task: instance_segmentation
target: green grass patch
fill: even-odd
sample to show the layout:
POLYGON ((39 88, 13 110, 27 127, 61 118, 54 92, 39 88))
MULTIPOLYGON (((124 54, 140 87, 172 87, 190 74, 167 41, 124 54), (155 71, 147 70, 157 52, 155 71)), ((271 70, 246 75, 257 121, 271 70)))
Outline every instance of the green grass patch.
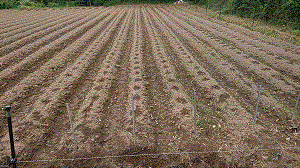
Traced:
MULTIPOLYGON (((281 113, 285 116, 292 116, 293 114, 293 109, 289 108, 287 105, 283 104, 282 105, 281 103, 282 107, 283 108, 279 109, 281 113)), ((275 101, 276 99, 275 95, 272 95, 271 92, 270 92, 266 90, 262 90, 262 92, 268 97, 272 97, 275 101)), ((299 114, 296 113, 295 116, 296 120, 298 120, 298 122, 300 118, 299 114)), ((264 107, 266 108, 261 110, 264 110, 271 109, 274 107, 268 106, 270 107, 264 107)))
MULTIPOLYGON (((299 18, 300 12, 299 8, 300 2, 296 2, 295 0, 287 1, 288 4, 282 4, 282 8, 277 7, 274 12, 265 13, 267 9, 264 9, 268 4, 263 5, 258 3, 258 1, 247 1, 247 3, 231 3, 237 0, 232 0, 229 2, 225 2, 222 6, 222 2, 219 0, 211 0, 207 1, 200 2, 194 3, 197 1, 189 1, 196 5, 194 5, 195 10, 200 6, 204 9, 208 7, 208 11, 210 16, 214 18, 219 18, 220 4, 222 13, 221 19, 225 21, 230 23, 234 23, 254 31, 257 31, 270 36, 298 45, 300 45, 300 25, 299 18), (252 28, 253 16, 255 16, 255 21, 252 28), (253 11, 258 10, 255 12, 253 11)), ((267 7, 270 9, 271 6, 267 7)))

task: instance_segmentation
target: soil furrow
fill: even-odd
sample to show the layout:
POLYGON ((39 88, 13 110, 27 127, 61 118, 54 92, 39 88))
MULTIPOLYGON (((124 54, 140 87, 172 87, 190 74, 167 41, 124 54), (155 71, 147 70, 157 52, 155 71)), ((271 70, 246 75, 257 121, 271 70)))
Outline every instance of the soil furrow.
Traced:
MULTIPOLYGON (((132 128, 132 124, 131 116, 127 112, 126 106, 128 101, 129 85, 129 76, 130 68, 129 70, 130 51, 133 45, 134 17, 134 7, 128 7, 127 10, 129 14, 121 28, 122 28, 116 40, 103 65, 102 70, 98 75, 99 82, 95 84, 97 88, 100 88, 100 92, 98 99, 96 98, 93 105, 90 106, 90 112, 87 112, 85 122, 92 120, 94 123, 93 115, 97 115, 107 122, 103 123, 105 127, 100 130, 106 132, 106 136, 101 138, 100 146, 103 147, 102 151, 107 155, 113 153, 117 154, 127 150, 129 145, 133 143, 132 128), (104 75, 106 71, 108 71, 108 75, 104 75), (102 81, 103 78, 106 81, 102 81)), ((116 168, 118 164, 116 160, 104 159, 100 164, 106 167, 110 167, 107 165, 114 165, 116 168)), ((94 130, 94 124, 90 123, 83 126, 88 130, 94 130)), ((122 163, 122 167, 127 167, 122 163)))
MULTIPOLYGON (((199 64, 184 46, 175 34, 158 18, 154 17, 159 21, 156 21, 158 26, 161 30, 161 33, 164 33, 169 39, 168 43, 173 49, 177 53, 178 57, 182 62, 185 68, 190 74, 198 84, 201 87, 207 88, 210 93, 206 93, 212 98, 212 102, 217 102, 215 106, 222 109, 223 111, 228 113, 226 119, 229 122, 234 122, 229 119, 234 119, 240 121, 245 120, 244 124, 249 123, 250 117, 242 107, 237 109, 241 109, 238 116, 233 116, 232 114, 236 113, 235 108, 240 106, 225 89, 222 88, 215 79, 213 79, 209 73, 201 66, 199 64)), ((245 128, 248 126, 244 125, 243 127, 245 128)))
MULTIPOLYGON (((281 48, 286 52, 290 52, 294 54, 300 54, 300 46, 296 45, 293 44, 276 38, 272 37, 269 36, 256 31, 252 31, 246 28, 242 27, 238 25, 233 24, 229 24, 225 22, 220 22, 218 23, 224 27, 227 27, 232 30, 241 34, 247 37, 248 38, 257 39, 261 40, 259 41, 268 45, 281 48)), ((211 21, 216 22, 216 20, 215 19, 211 19, 211 21)))
POLYGON ((193 107, 191 103, 191 99, 188 100, 186 93, 183 92, 184 89, 182 85, 177 81, 174 67, 170 63, 170 59, 166 53, 162 44, 162 41, 159 39, 158 34, 150 25, 152 25, 150 21, 150 23, 146 23, 147 30, 149 34, 151 41, 152 51, 154 56, 154 60, 163 78, 163 82, 164 82, 170 95, 170 103, 172 106, 172 113, 170 113, 170 117, 174 117, 173 120, 179 120, 175 123, 175 127, 179 127, 180 129, 179 131, 182 137, 189 137, 186 135, 192 134, 193 126, 192 120, 193 112, 193 107))
MULTIPOLYGON (((25 117, 21 123, 20 127, 16 129, 16 133, 20 138, 28 134, 28 140, 25 142, 31 146, 32 146, 31 150, 36 150, 38 146, 36 142, 43 144, 44 143, 48 143, 46 139, 49 139, 54 133, 56 129, 54 129, 56 124, 58 129, 59 129, 66 119, 62 118, 67 116, 61 116, 60 110, 65 110, 65 104, 60 100, 62 96, 68 95, 65 89, 70 89, 70 91, 80 85, 80 83, 76 84, 76 80, 81 78, 83 74, 89 74, 89 71, 85 71, 84 69, 88 70, 88 66, 94 64, 97 62, 96 58, 103 47, 102 46, 108 45, 106 41, 109 40, 111 32, 117 28, 117 23, 121 21, 121 16, 125 14, 122 11, 110 24, 93 43, 93 44, 89 46, 88 50, 78 58, 74 64, 61 74, 61 76, 57 78, 56 82, 52 83, 48 89, 38 98, 34 98, 35 102, 28 110, 28 112, 25 117), (28 132, 24 130, 24 124, 29 127, 33 128, 38 132, 28 132), (49 116, 46 120, 41 113, 47 111, 49 116), (60 114, 60 117, 55 117, 56 114, 60 114), (44 111, 38 109, 40 108, 45 108, 44 111), (54 98, 50 100, 47 97, 51 96, 50 97, 54 98), (49 113, 51 109, 55 111, 49 113), (54 92, 56 93, 47 94, 50 92, 54 92), (41 139, 45 139, 45 141, 41 141, 41 139), (70 84, 71 81, 74 85, 70 84), (59 97, 59 99, 55 99, 59 97), (50 106, 54 106, 53 108, 50 106), (59 88, 52 88, 57 87, 59 88)), ((16 142, 17 146, 23 146, 22 138, 16 142)), ((28 152, 32 154, 23 157, 28 159, 37 153, 28 152)), ((23 151, 20 147, 18 151, 23 151)), ((50 144, 56 142, 48 142, 50 144)))
MULTIPOLYGON (((144 73, 144 69, 142 61, 143 52, 142 51, 142 37, 141 20, 141 16, 140 18, 141 13, 139 9, 135 9, 135 21, 133 25, 134 26, 133 37, 133 41, 130 52, 129 61, 129 83, 128 81, 129 89, 127 99, 127 104, 125 117, 132 121, 132 114, 134 111, 135 117, 136 134, 137 136, 135 140, 133 135, 131 138, 131 143, 136 141, 142 146, 148 147, 150 143, 149 132, 151 132, 151 126, 149 123, 148 111, 147 111, 145 103, 146 103, 145 91, 145 82, 143 79, 144 73)), ((133 126, 131 122, 131 124, 124 128, 128 129, 133 130, 133 126)))
MULTIPOLYGON (((68 66, 73 64, 76 59, 88 46, 101 32, 100 30, 106 28, 108 22, 111 21, 116 14, 114 11, 109 17, 104 20, 99 24, 90 30, 86 33, 80 38, 74 42, 64 50, 54 57, 33 73, 23 78, 19 79, 20 82, 16 82, 18 84, 8 91, 2 96, 0 100, 2 105, 9 104, 13 103, 17 99, 25 98, 26 99, 32 95, 36 94, 40 91, 42 87, 46 87, 50 85, 57 75, 64 71, 68 66), (31 93, 28 95, 29 91, 31 93)), ((22 111, 22 109, 18 109, 22 111)))
MULTIPOLYGON (((178 52, 174 51, 172 46, 166 41, 168 41, 167 36, 163 35, 161 35, 162 41, 164 45, 163 47, 166 49, 167 55, 169 55, 169 58, 170 62, 175 69, 176 77, 180 82, 180 84, 182 84, 185 94, 187 94, 188 100, 189 101, 194 103, 194 90, 196 93, 196 103, 198 116, 197 119, 197 128, 200 129, 200 134, 203 134, 211 136, 216 136, 215 132, 218 132, 214 130, 213 131, 208 128, 213 126, 214 125, 220 125, 224 126, 225 125, 224 120, 219 117, 218 114, 214 115, 212 115, 212 111, 217 111, 219 114, 219 109, 212 105, 211 100, 212 99, 209 95, 209 89, 206 88, 199 85, 195 79, 194 80, 192 76, 182 63, 181 59, 176 57, 174 57, 174 55, 178 55, 178 52), (206 127, 204 124, 210 125, 206 127), (204 123, 201 122, 205 122, 205 124, 204 123), (189 88, 191 89, 186 89, 189 88)), ((157 27, 159 34, 163 34, 163 30, 162 29, 161 31, 159 27, 157 27)), ((181 111, 184 112, 188 112, 185 110, 181 111)), ((209 139, 212 140, 214 139, 209 139)))
MULTIPOLYGON (((244 139, 249 136, 248 132, 252 132, 249 124, 252 117, 240 106, 232 96, 217 83, 203 67, 198 64, 198 63, 188 51, 181 43, 179 39, 166 27, 164 25, 162 21, 158 21, 157 25, 162 31, 168 38, 170 44, 177 54, 179 58, 173 58, 178 59, 185 64, 183 64, 186 70, 191 74, 192 78, 196 81, 199 86, 208 90, 207 97, 208 95, 211 99, 210 103, 224 113, 221 115, 225 118, 227 125, 223 131, 229 131, 226 138, 223 138, 219 140, 225 140, 226 148, 230 147, 231 149, 236 148, 243 149, 247 149, 249 144, 244 142, 244 139), (196 73, 200 71, 202 73, 196 73), (240 143, 243 142, 243 145, 240 143)), ((223 147, 223 143, 222 141, 218 144, 219 148, 223 147)), ((261 127, 257 125, 257 129, 261 129, 261 127)), ((222 127, 224 127, 225 123, 222 123, 222 127)), ((152 15, 154 18, 156 16, 152 15)))
MULTIPOLYGON (((54 8, 48 8, 29 10, 21 10, 15 9, 17 10, 12 9, 10 10, 0 10, 4 13, 0 14, 3 16, 0 20, 2 20, 0 23, 0 27, 3 28, 7 28, 8 26, 15 25, 25 25, 32 24, 33 21, 40 21, 37 19, 41 19, 42 20, 43 18, 52 17, 53 14, 59 14, 68 12, 71 13, 78 11, 89 11, 96 8, 74 8, 68 7, 70 8, 66 8, 58 9, 58 10, 54 8)), ((103 7, 96 7, 99 9, 103 9, 103 7)))
POLYGON ((24 25, 24 26, 40 22, 40 20, 44 18, 45 19, 44 17, 53 17, 51 16, 55 13, 54 12, 53 10, 46 10, 48 11, 43 11, 42 13, 37 11, 37 12, 19 11, 14 12, 14 14, 3 14, 3 18, 6 18, 11 20, 11 22, 8 22, 4 21, 0 23, 5 23, 7 24, 2 26, 1 34, 16 30, 16 29, 20 29, 23 28, 19 25, 24 25), (11 17, 12 18, 7 18, 7 17, 11 17), (17 20, 20 19, 22 20, 17 20))
MULTIPOLYGON (((58 12, 52 13, 46 13, 45 15, 41 15, 43 16, 37 14, 38 17, 35 19, 33 18, 29 20, 32 20, 32 22, 27 22, 23 23, 23 22, 19 24, 20 23, 16 22, 14 23, 17 24, 9 28, 8 28, 3 29, 7 32, 4 33, 3 31, 3 35, 7 34, 8 35, 14 35, 18 33, 25 32, 31 29, 37 28, 38 26, 42 26, 46 23, 49 23, 49 21, 60 18, 60 16, 67 16, 71 14, 76 13, 78 12, 78 10, 73 11, 63 10, 58 12), (21 24, 22 26, 22 27, 20 26, 21 24), (41 24, 42 22, 43 24, 41 24), (12 33, 13 32, 15 33, 12 33)), ((30 16, 26 16, 27 18, 31 18, 32 16, 31 14, 30 16)), ((80 11, 85 11, 83 10, 79 10, 80 13, 80 11)), ((87 11, 85 12, 89 12, 91 11, 87 11)))
MULTIPOLYGON (((241 34, 242 35, 246 36, 246 39, 251 39, 258 40, 261 42, 266 44, 267 45, 275 46, 276 47, 281 48, 286 52, 291 52, 294 54, 300 54, 300 47, 285 41, 280 40, 273 37, 268 36, 259 32, 249 30, 249 29, 234 24, 208 17, 205 18, 215 25, 219 25, 223 27, 224 28, 229 28, 232 32, 241 34)), ((203 16, 191 11, 192 10, 186 11, 188 10, 182 10, 186 12, 186 13, 190 13, 194 15, 202 18, 203 16)))
MULTIPOLYGON (((177 53, 170 52, 170 48, 166 45, 165 38, 161 37, 162 40, 159 40, 159 34, 163 33, 153 29, 154 32, 150 33, 153 40, 153 52, 155 56, 156 61, 164 77, 164 81, 166 84, 169 90, 176 90, 175 93, 171 91, 170 101, 173 106, 172 113, 169 117, 172 118, 175 124, 175 129, 173 137, 167 138, 165 139, 169 139, 176 138, 171 142, 173 143, 172 147, 174 152, 179 151, 198 151, 205 149, 214 150, 219 147, 219 143, 222 139, 215 137, 220 132, 216 130, 206 130, 203 132, 203 124, 201 127, 197 127, 196 137, 194 134, 194 125, 192 121, 192 117, 194 112, 191 102, 193 102, 193 92, 195 89, 199 93, 204 92, 194 82, 188 74, 185 69, 180 68, 178 65, 181 65, 180 61, 176 61, 172 55, 174 55, 177 53), (203 136, 208 136, 209 133, 210 138, 203 138, 203 136), (177 103, 177 105, 173 105, 172 101, 177 103), (185 98, 180 98, 182 94, 185 98), (192 88, 190 90, 186 88, 192 88), (179 80, 181 82, 176 82, 179 80)), ((185 163, 189 162, 189 164, 193 163, 192 159, 193 160, 198 157, 194 155, 192 156, 188 156, 182 157, 185 163)), ((156 25, 152 22, 147 27, 151 27, 150 25, 156 25)), ((205 118, 202 113, 200 118, 205 118)), ((197 120, 198 126, 199 126, 199 120, 197 120)), ((173 124, 172 120, 169 125, 173 124)), ((205 158, 210 156, 204 155, 205 158)), ((206 118, 210 120, 212 118, 206 118)), ((224 126, 222 122, 222 126, 224 126)))
MULTIPOLYGON (((96 26, 101 20, 105 18, 107 14, 103 13, 104 14, 99 16, 89 21, 83 25, 77 28, 72 31, 66 32, 66 34, 62 37, 41 48, 18 63, 11 66, 1 72, 0 73, 0 77, 2 86, 3 90, 2 91, 8 90, 21 80, 37 69, 42 65, 59 53, 72 44, 73 40, 75 40, 79 38, 83 35, 90 29, 96 26), (34 61, 34 66, 31 65, 34 61)), ((28 46, 30 50, 32 45, 37 45, 33 43, 28 46)), ((13 56, 11 52, 11 58, 16 58, 16 56, 13 56)), ((73 24, 71 28, 74 26, 73 24)), ((43 41, 45 40, 40 40, 43 41)))
POLYGON ((204 25, 209 27, 214 33, 215 34, 220 34, 227 37, 227 38, 231 38, 231 42, 232 41, 234 40, 237 45, 245 46, 247 47, 251 47, 251 49, 258 49, 260 50, 256 52, 265 51, 265 53, 263 54, 272 55, 278 55, 283 56, 287 58, 293 59, 297 59, 299 64, 299 59, 298 54, 292 53, 283 47, 279 45, 274 46, 274 45, 264 42, 262 38, 262 41, 260 37, 247 36, 241 33, 228 28, 222 24, 219 24, 223 22, 221 22, 215 23, 217 22, 212 22, 202 17, 197 17, 187 12, 180 11, 176 12, 173 10, 168 10, 168 12, 176 14, 181 13, 181 16, 185 17, 189 17, 188 21, 191 23, 196 21, 201 23, 200 25, 196 23, 197 27, 198 25, 200 26, 204 25))
POLYGON ((299 81, 300 77, 300 70, 299 72, 300 64, 300 59, 298 55, 287 52, 282 49, 278 47, 271 47, 267 44, 260 43, 259 39, 250 39, 240 34, 232 32, 231 30, 223 27, 214 25, 207 21, 207 20, 195 17, 190 18, 186 16, 182 15, 177 15, 181 12, 168 11, 168 13, 176 14, 176 17, 181 18, 180 21, 184 21, 186 25, 187 24, 191 25, 196 29, 198 28, 207 32, 208 32, 216 38, 229 42, 233 47, 238 49, 250 55, 254 58, 266 64, 276 70, 281 72, 284 71, 296 81, 299 81), (201 23, 199 26, 199 22, 201 23))
POLYGON ((23 27, 22 29, 18 29, 14 31, 10 31, 7 33, 3 33, 0 38, 4 39, 2 40, 0 44, 0 47, 2 47, 11 43, 22 38, 24 38, 30 35, 39 31, 41 31, 49 27, 53 26, 61 21, 62 22, 71 18, 74 18, 74 16, 78 15, 83 13, 83 11, 81 12, 75 13, 70 16, 70 14, 66 14, 62 16, 58 15, 57 16, 57 17, 52 19, 41 21, 34 25, 32 25, 29 27, 23 27))
MULTIPOLYGON (((170 94, 167 88, 167 86, 164 82, 164 78, 159 70, 159 66, 155 60, 154 51, 151 38, 153 38, 151 34, 149 27, 149 18, 142 7, 142 34, 143 43, 142 48, 143 55, 142 60, 144 69, 144 73, 143 80, 145 81, 146 101, 146 109, 148 112, 148 119, 150 122, 150 132, 148 135, 151 142, 148 146, 145 152, 157 153, 166 152, 175 152, 179 150, 178 138, 182 138, 178 135, 179 133, 179 128, 175 126, 177 117, 173 115, 171 110, 173 108, 170 102, 170 94)), ((162 167, 166 167, 171 164, 169 159, 173 157, 176 162, 180 162, 181 157, 163 156, 158 156, 154 158, 142 158, 142 161, 147 159, 147 162, 141 165, 145 166, 162 167)), ((143 149, 136 148, 129 151, 124 154, 131 154, 137 151, 144 152, 143 149)), ((127 163, 134 163, 127 159, 127 163)))
POLYGON ((228 58, 232 60, 237 64, 241 65, 242 66, 249 71, 254 72, 259 76, 265 80, 265 82, 270 84, 278 89, 279 89, 287 93, 293 94, 297 89, 299 87, 297 83, 294 82, 290 79, 278 72, 264 64, 254 59, 245 53, 242 52, 237 49, 225 44, 211 35, 211 34, 206 32, 206 31, 198 29, 196 29, 189 25, 183 25, 193 31, 193 34, 197 36, 198 38, 207 43, 207 45, 211 46, 219 52, 221 53, 228 58))
MULTIPOLYGON (((194 55, 196 55, 201 58, 196 58, 198 61, 204 63, 203 66, 213 74, 217 78, 219 83, 223 83, 223 87, 230 88, 231 93, 235 94, 235 98, 240 101, 249 112, 253 112, 254 110, 258 87, 256 83, 250 79, 243 75, 243 73, 239 72, 235 66, 231 64, 227 61, 223 59, 221 55, 212 49, 205 49, 210 47, 208 47, 199 40, 194 37, 190 33, 183 30, 176 34, 186 40, 185 46, 191 46, 188 48, 194 48, 189 50, 193 50, 194 55), (218 70, 214 70, 215 67, 218 70)), ((282 115, 279 116, 278 114, 285 114, 292 111, 290 108, 289 111, 282 111, 285 107, 278 101, 272 96, 264 93, 261 96, 261 100, 262 104, 259 107, 264 109, 263 113, 267 114, 267 116, 272 118, 274 121, 278 119, 282 120, 282 115), (276 117, 270 114, 276 114, 276 117)), ((175 30, 182 29, 179 27, 172 29, 175 30)))
MULTIPOLYGON (((10 53, 10 54, 6 55, 1 58, 0 59, 0 66, 1 64, 0 70, 3 70, 9 66, 17 63, 21 61, 22 61, 23 58, 27 58, 28 55, 36 54, 36 52, 42 52, 45 47, 48 51, 50 46, 54 47, 55 46, 59 46, 63 47, 64 46, 66 41, 73 37, 71 33, 72 32, 78 31, 79 28, 82 27, 88 28, 89 26, 93 26, 102 19, 104 19, 96 15, 99 13, 96 13, 86 18, 83 20, 81 20, 70 25, 62 29, 56 31, 42 38, 38 39, 38 40, 19 49, 10 53), (59 42, 62 44, 57 44, 59 42)), ((41 55, 44 53, 38 53, 41 55)))
MULTIPOLYGON (((188 132, 177 123, 181 120, 169 109, 173 109, 171 100, 171 94, 170 94, 166 84, 164 84, 164 77, 156 74, 162 73, 164 72, 160 72, 158 62, 154 62, 155 58, 156 47, 150 45, 153 42, 145 42, 148 40, 145 40, 144 52, 145 72, 145 76, 147 80, 148 84, 146 84, 148 107, 147 107, 153 122, 153 128, 154 148, 151 153, 162 152, 200 151, 204 149, 202 144, 197 144, 200 142, 189 136, 188 132), (183 142, 185 140, 189 141, 187 143, 183 142)), ((198 165, 199 163, 203 163, 202 157, 199 157, 199 155, 190 155, 186 155, 174 156, 157 156, 154 160, 148 157, 146 164, 142 165, 157 167, 163 167, 183 165, 198 165)), ((148 32, 145 32, 146 37, 145 35, 144 39, 148 39, 153 38, 155 39, 154 34, 152 34, 153 30, 149 28, 153 23, 149 21, 148 13, 143 12, 144 18, 144 24, 147 28, 148 32)), ((210 156, 205 155, 204 158, 209 158, 210 156)), ((183 126, 187 123, 182 123, 183 126)), ((212 147, 216 144, 211 144, 212 147)), ((169 82, 175 82, 174 80, 169 82)), ((219 159, 217 156, 215 159, 219 159)), ((203 144, 204 140, 201 141, 203 144)), ((205 145, 210 145, 209 143, 205 145)))
MULTIPOLYGON (((292 116, 300 87, 298 69, 300 64, 296 53, 297 48, 290 44, 266 38, 259 39, 258 35, 247 30, 197 13, 193 6, 184 4, 158 5, 142 4, 138 5, 124 5, 106 8, 84 7, 57 9, 0 10, 0 33, 8 37, 0 44, 7 44, 0 49, 0 106, 11 105, 15 146, 19 167, 177 167, 298 167, 300 154, 299 113, 297 108, 294 119, 292 116), (255 114, 259 85, 262 86, 257 114, 255 114), (57 159, 54 161, 47 161, 43 159, 57 159), (254 114, 256 119, 254 128, 254 114)), ((9 135, 4 110, 0 116, 0 165, 7 165, 10 157, 9 135)))
MULTIPOLYGON (((222 58, 222 56, 215 51, 204 44, 193 35, 187 31, 178 26, 172 25, 172 28, 169 23, 170 28, 174 31, 179 30, 175 34, 180 37, 185 41, 184 45, 195 55, 197 55, 196 59, 207 69, 218 79, 220 83, 223 83, 224 88, 231 88, 231 93, 237 92, 241 92, 238 96, 243 97, 242 101, 247 101, 247 100, 251 102, 250 106, 247 107, 248 111, 254 111, 251 106, 255 107, 255 103, 257 95, 258 86, 250 79, 246 77, 240 72, 236 69, 237 68, 222 58)), ((268 113, 272 112, 277 114, 284 106, 271 96, 264 93, 262 93, 261 98, 262 105, 259 106, 262 108, 266 106, 273 110, 268 113), (277 110, 276 112, 273 111, 277 110)), ((241 98, 237 97, 237 101, 241 98)))
MULTIPOLYGON (((235 60, 230 61, 235 64, 236 64, 236 66, 242 67, 242 71, 248 71, 248 77, 249 75, 252 79, 254 75, 256 79, 254 79, 257 84, 264 80, 263 85, 268 86, 267 89, 268 90, 272 92, 276 92, 276 98, 280 99, 281 101, 285 101, 285 103, 287 99, 292 99, 292 101, 289 101, 288 104, 291 105, 295 104, 294 99, 296 99, 296 89, 297 91, 300 85, 298 83, 294 82, 285 76, 278 72, 275 73, 277 74, 265 74, 266 77, 261 76, 264 75, 264 71, 271 70, 270 68, 262 67, 260 74, 256 73, 257 74, 253 74, 252 70, 247 70, 248 68, 247 66, 241 66, 244 64, 237 64, 235 60), (289 92, 278 92, 278 89, 273 87, 276 86, 276 80, 280 82, 281 86, 281 88, 289 88, 290 86, 291 91, 289 92), (276 79, 271 83, 269 80, 268 76, 270 76, 276 79)), ((239 51, 236 51, 237 54, 241 54, 243 52, 239 51)), ((199 37, 194 31, 192 32, 195 36, 199 37)), ((221 43, 219 44, 224 44, 218 40, 216 41, 221 43)), ((200 38, 198 39, 200 39, 205 42, 207 42, 206 41, 200 38)), ((255 61, 251 63, 255 63, 257 64, 258 63, 254 60, 255 61)), ((221 54, 223 50, 219 50, 220 52, 221 54)), ((259 72, 258 68, 257 70, 256 68, 256 72, 259 72)), ((186 25, 182 25, 183 29, 185 26, 186 25)), ((224 46, 228 46, 226 43, 224 46)), ((225 55, 227 55, 223 53, 225 52, 222 53, 225 55)))
MULTIPOLYGON (((270 123, 275 122, 273 121, 267 123, 268 127, 266 127, 265 126, 265 121, 263 117, 262 119, 264 123, 262 123, 263 127, 265 127, 265 129, 259 129, 265 133, 262 134, 256 131, 255 139, 253 140, 257 141, 256 140, 260 142, 258 143, 255 142, 251 143, 247 143, 249 142, 249 138, 255 138, 253 137, 248 135, 248 137, 242 139, 242 141, 246 142, 251 148, 255 147, 262 148, 277 148, 282 146, 287 147, 292 147, 295 145, 291 142, 289 142, 282 138, 276 138, 278 137, 278 133, 274 132, 269 132, 269 128, 270 129, 274 128, 274 125, 270 123), (279 146, 278 145, 278 141, 282 141, 281 144, 283 145, 279 146), (267 136, 262 136, 264 135, 269 135, 267 136), (275 140, 274 138, 275 136, 275 140), (258 138, 259 137, 261 138, 258 138)), ((174 25, 173 28, 174 26, 173 32, 177 32, 174 30, 181 30, 180 28, 176 28, 174 25)), ((165 17, 161 16, 160 18, 168 18, 170 17, 165 17)), ((181 31, 181 34, 183 34, 186 33, 181 31)), ((241 156, 245 157, 245 153, 241 156)), ((184 38, 182 41, 186 41, 184 38)), ((285 161, 287 161, 286 158, 285 161)), ((155 15, 158 16, 160 15, 155 15)), ((284 136, 287 137, 289 136, 284 136)), ((289 155, 291 154, 286 154, 289 155)), ((172 21, 171 23, 173 23, 172 21)), ((168 37, 170 37, 169 35, 168 37)), ((282 135, 281 133, 280 135, 282 135)), ((294 158, 296 158, 295 156, 294 158)))
MULTIPOLYGON (((220 75, 220 79, 226 76, 229 80, 226 85, 230 86, 234 90, 239 90, 244 91, 239 94, 246 99, 243 100, 249 100, 254 105, 256 100, 255 99, 257 96, 257 91, 258 89, 257 84, 254 83, 251 78, 247 78, 240 72, 231 64, 225 60, 217 53, 211 49, 207 50, 202 46, 206 46, 201 41, 194 37, 194 35, 185 30, 178 26, 179 24, 176 25, 176 30, 180 30, 180 34, 189 41, 190 45, 201 53, 201 56, 206 58, 210 65, 210 66, 214 66, 218 69, 218 73, 223 71, 222 75, 220 75), (232 82, 235 83, 236 86, 232 85, 232 82), (239 78, 241 80, 235 80, 239 78), (241 88, 237 88, 237 86, 240 87, 241 88)), ((296 101, 290 101, 290 99, 296 99, 296 92, 289 95, 285 94, 278 96, 271 94, 271 96, 267 90, 267 93, 263 95, 262 100, 263 104, 260 106, 267 107, 265 113, 268 113, 272 112, 273 114, 279 112, 283 114, 291 113, 291 108, 286 111, 286 107, 284 106, 278 101, 272 96, 274 96, 280 99, 284 96, 285 98, 281 100, 292 108, 296 101)), ((269 118, 272 115, 268 114, 269 118)), ((200 61, 205 61, 204 59, 200 61)), ((252 109, 248 111, 253 111, 252 109)))
MULTIPOLYGON (((126 77, 128 73, 128 57, 126 54, 130 45, 130 39, 129 31, 133 25, 129 23, 132 17, 131 11, 127 9, 128 14, 121 25, 119 23, 120 30, 113 41, 110 51, 104 52, 105 57, 92 69, 98 69, 93 76, 93 81, 88 88, 89 88, 84 95, 84 99, 78 100, 76 112, 72 114, 74 118, 74 123, 73 128, 78 139, 78 150, 71 150, 75 147, 70 145, 72 142, 72 136, 66 136, 64 134, 56 148, 58 152, 54 156, 60 157, 71 154, 82 157, 95 154, 99 155, 103 155, 106 153, 111 153, 111 151, 106 151, 108 147, 102 147, 110 143, 114 143, 114 147, 121 145, 125 137, 121 136, 127 132, 122 129, 127 125, 127 121, 124 117, 126 97, 128 90, 128 77, 126 77), (111 118, 107 117, 108 113, 111 118), (120 128, 117 124, 122 125, 120 128)), ((105 160, 103 163, 96 162, 100 165, 107 164, 105 160)), ((74 103, 72 99, 70 94, 70 101, 74 103)))
POLYGON ((33 42, 38 39, 40 39, 49 34, 60 29, 62 29, 68 25, 72 24, 81 20, 88 15, 86 12, 82 12, 74 16, 73 15, 69 16, 66 18, 59 19, 56 21, 42 26, 32 30, 32 31, 25 32, 21 34, 18 34, 12 37, 4 39, 2 43, 1 41, 0 47, 1 45, 0 51, 0 55, 4 56, 13 51, 25 46, 25 45, 33 42), (86 13, 85 15, 82 14, 86 13))
MULTIPOLYGON (((115 79, 115 75, 116 71, 119 66, 117 64, 120 58, 121 50, 123 44, 125 40, 125 37, 128 32, 129 25, 129 21, 132 16, 131 11, 127 11, 128 13, 114 42, 112 45, 111 49, 107 54, 102 62, 101 67, 98 71, 94 78, 94 82, 90 90, 83 101, 82 104, 78 110, 77 115, 78 119, 73 127, 78 130, 78 134, 82 134, 80 130, 85 130, 80 127, 87 127, 84 129, 94 130, 97 125, 98 121, 97 116, 101 114, 102 109, 106 109, 107 101, 107 96, 113 94, 108 92, 112 86, 112 82, 119 79, 115 79)), ((87 143, 83 141, 82 143, 87 143)), ((117 89, 116 87, 113 88, 117 89)), ((115 98, 117 97, 112 97, 115 98)))

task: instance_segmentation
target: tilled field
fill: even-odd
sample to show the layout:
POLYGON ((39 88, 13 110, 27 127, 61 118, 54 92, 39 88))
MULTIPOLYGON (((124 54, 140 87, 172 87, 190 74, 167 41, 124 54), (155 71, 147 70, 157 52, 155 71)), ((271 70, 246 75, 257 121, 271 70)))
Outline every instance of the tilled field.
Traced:
MULTIPOLYGON (((185 6, 161 5, 137 5, 102 8, 80 8, 50 9, 31 11, 5 10, 0 11, 0 106, 11 105, 12 111, 15 145, 19 167, 278 167, 296 167, 300 165, 299 134, 299 123, 291 119, 300 86, 300 47, 232 24, 210 18, 185 6), (259 85, 262 85, 257 121, 253 130, 253 120, 259 85), (194 129, 194 113, 196 109, 197 132, 194 129), (134 111, 135 135, 134 134, 132 111, 134 111)), ((4 110, 0 117, 0 153, 1 165, 6 165, 10 155, 9 137, 4 110)))

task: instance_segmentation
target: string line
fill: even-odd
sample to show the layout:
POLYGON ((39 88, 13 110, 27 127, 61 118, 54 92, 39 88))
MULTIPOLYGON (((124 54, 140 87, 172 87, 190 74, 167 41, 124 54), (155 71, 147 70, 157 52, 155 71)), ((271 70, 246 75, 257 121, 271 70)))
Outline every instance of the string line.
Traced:
POLYGON ((143 154, 127 155, 118 155, 112 156, 114 155, 108 156, 94 157, 86 158, 82 158, 64 159, 60 159, 42 160, 29 160, 17 161, 17 163, 21 163, 38 162, 46 162, 65 161, 72 161, 81 160, 100 159, 115 158, 130 157, 134 157, 149 156, 168 155, 174 155, 191 154, 195 154, 214 153, 218 153, 235 152, 254 151, 260 151, 277 150, 296 149, 300 149, 296 147, 288 147, 286 148, 279 148, 261 149, 254 149, 236 150, 218 151, 211 151, 193 152, 188 152, 162 153, 143 154))

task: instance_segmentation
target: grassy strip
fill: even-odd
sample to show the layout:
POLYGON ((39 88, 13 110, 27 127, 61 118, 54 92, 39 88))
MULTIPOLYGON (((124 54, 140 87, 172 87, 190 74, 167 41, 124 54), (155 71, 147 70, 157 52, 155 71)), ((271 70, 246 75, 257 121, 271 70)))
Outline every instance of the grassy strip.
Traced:
MULTIPOLYGON (((244 18, 227 14, 223 15, 222 14, 220 19, 224 21, 231 23, 237 24, 246 28, 250 29, 250 30, 259 32, 269 36, 283 40, 292 43, 296 45, 300 45, 300 29, 295 29, 292 27, 288 25, 284 25, 273 23, 266 22, 262 20, 255 20, 253 24, 253 22, 251 18, 244 18)), ((219 14, 215 13, 211 13, 210 16, 214 18, 219 18, 219 14)))
MULTIPOLYGON (((253 19, 250 17, 242 17, 235 14, 231 14, 230 12, 223 12, 223 10, 221 10, 222 12, 220 16, 220 11, 218 7, 211 5, 212 6, 208 6, 207 14, 211 17, 213 18, 217 18, 226 22, 236 24, 251 30, 256 31, 275 38, 292 43, 296 45, 300 45, 300 27, 298 27, 293 24, 282 24, 279 22, 267 22, 262 19, 258 19, 256 18, 253 23, 253 19)), ((201 13, 206 13, 206 5, 199 5, 195 4, 197 5, 189 5, 189 8, 195 9, 197 11, 201 13)))

